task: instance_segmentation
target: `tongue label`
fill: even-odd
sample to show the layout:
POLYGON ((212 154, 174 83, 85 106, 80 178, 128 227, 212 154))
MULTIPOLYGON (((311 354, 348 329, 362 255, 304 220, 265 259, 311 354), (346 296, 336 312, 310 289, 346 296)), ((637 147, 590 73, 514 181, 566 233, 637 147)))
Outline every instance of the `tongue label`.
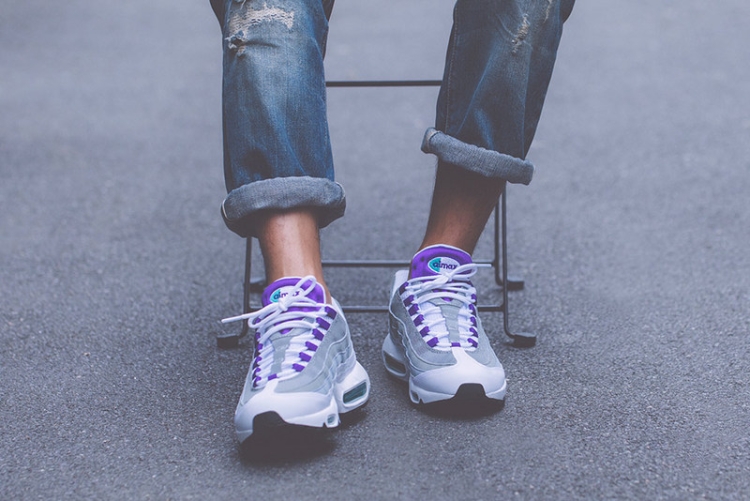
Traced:
MULTIPOLYGON (((270 302, 276 303, 282 298, 287 296, 295 287, 293 286, 289 286, 285 287, 282 287, 273 292, 270 297, 270 302)), ((300 290, 296 290, 295 296, 299 295, 300 290)))
POLYGON ((439 274, 456 269, 459 265, 458 261, 448 257, 436 257, 428 262, 428 267, 434 272, 439 274))

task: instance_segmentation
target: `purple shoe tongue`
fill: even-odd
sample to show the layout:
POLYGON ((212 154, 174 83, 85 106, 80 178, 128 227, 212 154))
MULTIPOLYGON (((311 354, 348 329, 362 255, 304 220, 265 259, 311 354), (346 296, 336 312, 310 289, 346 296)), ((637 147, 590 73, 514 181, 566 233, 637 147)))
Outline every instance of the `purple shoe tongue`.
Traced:
POLYGON ((416 254, 412 260, 411 265, 411 277, 415 278, 443 274, 451 271, 461 265, 472 263, 471 255, 462 250, 454 247, 442 245, 434 245, 426 248, 416 254))
MULTIPOLYGON (((262 302, 263 306, 277 302, 292 291, 301 278, 289 277, 277 280, 265 288, 262 297, 262 302)), ((325 293, 321 285, 315 282, 315 286, 306 296, 319 304, 325 303, 325 293)), ((301 283, 302 291, 310 286, 311 280, 301 283)))

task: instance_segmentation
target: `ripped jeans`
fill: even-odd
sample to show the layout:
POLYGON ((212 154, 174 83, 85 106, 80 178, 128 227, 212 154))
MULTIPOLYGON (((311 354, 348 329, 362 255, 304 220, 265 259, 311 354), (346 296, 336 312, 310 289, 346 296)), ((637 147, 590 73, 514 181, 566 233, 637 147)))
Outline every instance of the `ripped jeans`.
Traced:
MULTIPOLYGON (((326 94, 323 60, 333 0, 211 0, 211 4, 223 31, 223 111, 224 171, 228 195, 222 205, 222 214, 228 227, 242 236, 255 236, 254 221, 262 211, 306 207, 314 210, 321 228, 343 215, 345 207, 344 189, 335 181, 326 110, 326 94)), ((525 158, 537 127, 554 64, 563 24, 571 12, 575 0, 457 0, 441 89, 438 97, 435 127, 427 130, 421 150, 436 155, 439 163, 450 164, 490 177, 498 177, 513 183, 529 184, 534 168, 525 158)))

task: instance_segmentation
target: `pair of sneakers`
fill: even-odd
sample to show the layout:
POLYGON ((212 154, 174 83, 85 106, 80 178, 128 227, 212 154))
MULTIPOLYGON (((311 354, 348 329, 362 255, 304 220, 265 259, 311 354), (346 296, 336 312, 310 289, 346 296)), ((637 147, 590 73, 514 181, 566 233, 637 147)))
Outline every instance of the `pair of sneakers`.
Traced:
MULTIPOLYGON (((253 360, 235 413, 235 425, 239 441, 243 442, 266 423, 298 425, 317 428, 338 426, 341 415, 363 406, 369 397, 370 381, 366 371, 356 359, 347 322, 338 303, 326 304, 324 289, 311 277, 281 279, 269 285, 263 293, 261 310, 227 320, 247 320, 255 332, 253 360)), ((391 291, 389 333, 384 340, 382 352, 385 368, 391 375, 408 382, 410 399, 415 403, 431 403, 451 399, 464 393, 503 401, 506 391, 506 382, 503 368, 491 347, 477 314, 475 289, 470 280, 477 270, 468 253, 450 246, 433 246, 422 250, 412 260, 411 270, 403 270, 396 273, 391 291)))

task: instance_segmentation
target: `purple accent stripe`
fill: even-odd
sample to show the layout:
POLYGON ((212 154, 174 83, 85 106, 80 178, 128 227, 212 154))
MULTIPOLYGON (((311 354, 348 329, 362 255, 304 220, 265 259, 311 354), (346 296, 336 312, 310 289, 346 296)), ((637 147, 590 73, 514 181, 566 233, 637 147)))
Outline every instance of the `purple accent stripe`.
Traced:
POLYGON ((306 353, 305 352, 301 352, 299 355, 299 357, 301 360, 305 362, 309 362, 310 361, 312 357, 306 353))
POLYGON ((316 321, 318 324, 320 326, 325 329, 329 329, 330 327, 330 323, 326 321, 321 318, 317 318, 316 321))
POLYGON ((415 297, 414 295, 410 295, 410 296, 403 300, 405 306, 410 306, 414 303, 415 299, 415 297))
POLYGON ((318 346, 309 341, 305 343, 306 347, 311 351, 315 352, 318 348, 318 346))
POLYGON ((414 324, 417 326, 421 325, 425 320, 424 316, 420 314, 414 320, 414 324))
POLYGON ((297 372, 301 372, 305 367, 299 364, 296 364, 296 363, 292 365, 292 368, 297 372))
POLYGON ((460 342, 452 342, 451 345, 453 347, 461 347, 461 346, 460 342))
POLYGON ((431 347, 433 347, 437 345, 438 343, 439 342, 437 337, 433 337, 430 341, 427 342, 427 345, 431 347))
POLYGON ((267 379, 270 381, 278 378, 278 374, 274 374, 276 373, 269 375, 267 379))
POLYGON ((474 339, 473 338, 469 338, 468 341, 473 347, 477 347, 478 346, 478 342, 474 339))
POLYGON ((430 330, 428 326, 425 326, 424 328, 419 331, 422 337, 426 337, 425 336, 430 334, 430 330))
POLYGON ((314 329, 313 332, 314 337, 318 340, 322 341, 324 337, 324 335, 320 330, 316 329, 314 329))
POLYGON ((414 315, 418 313, 419 311, 418 305, 416 303, 409 308, 408 312, 410 315, 414 315))
POLYGON ((332 308, 333 307, 326 306, 325 311, 329 318, 333 320, 334 319, 337 317, 337 314, 336 310, 332 308))

